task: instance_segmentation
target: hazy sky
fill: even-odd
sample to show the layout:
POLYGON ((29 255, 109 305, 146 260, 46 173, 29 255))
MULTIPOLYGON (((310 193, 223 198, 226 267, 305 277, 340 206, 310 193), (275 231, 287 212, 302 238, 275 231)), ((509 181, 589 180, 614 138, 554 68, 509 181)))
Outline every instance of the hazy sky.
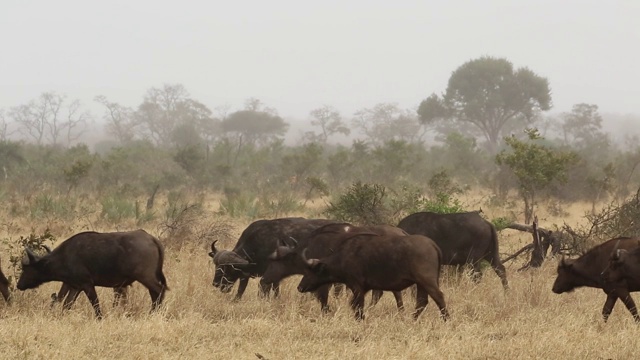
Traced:
POLYGON ((237 110, 247 97, 257 97, 286 117, 306 118, 310 110, 325 104, 336 106, 346 118, 358 110, 382 102, 397 102, 402 108, 414 108, 431 93, 444 91, 451 72, 464 62, 485 55, 508 58, 517 67, 526 66, 551 81, 555 112, 569 111, 573 104, 583 102, 599 104, 601 112, 640 113, 640 1, 532 0, 448 1, 182 1, 57 1, 0 0, 0 109, 25 103, 45 91, 58 91, 91 105, 93 97, 101 94, 124 105, 137 106, 148 88, 168 83, 182 83, 194 98, 213 108, 227 103, 237 110))

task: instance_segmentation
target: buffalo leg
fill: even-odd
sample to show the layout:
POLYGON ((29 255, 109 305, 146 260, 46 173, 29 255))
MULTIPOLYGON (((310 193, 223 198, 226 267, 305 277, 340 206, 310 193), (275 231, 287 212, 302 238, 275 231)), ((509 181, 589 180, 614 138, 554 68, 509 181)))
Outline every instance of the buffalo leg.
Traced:
POLYGON ((125 286, 121 286, 123 287, 118 287, 114 288, 114 295, 113 306, 115 307, 121 304, 122 305, 126 304, 127 300, 127 287, 125 286))
MULTIPOLYGON (((434 301, 440 310, 441 316, 445 322, 449 317, 449 315, 444 298, 444 295, 436 283, 430 284, 432 283, 427 283, 424 288, 428 294, 434 301)), ((420 286, 418 284, 418 289, 420 286)), ((417 304, 416 307, 417 310, 417 304)))
POLYGON ((381 290, 373 290, 372 289, 371 306, 375 306, 379 301, 381 298, 383 294, 383 291, 381 290))
POLYGON ((402 294, 402 292, 400 291, 394 291, 392 292, 395 298, 398 310, 401 311, 404 309, 402 294))
POLYGON ((80 291, 76 289, 71 288, 67 288, 69 289, 64 293, 63 310, 70 310, 72 306, 75 302, 80 293, 80 291))
POLYGON ((351 306, 355 313, 355 316, 356 320, 364 320, 364 292, 360 290, 354 290, 353 292, 353 296, 351 300, 351 306))
POLYGON ((316 290, 314 294, 316 298, 317 298, 321 305, 321 312, 324 313, 329 313, 328 298, 329 290, 331 285, 323 285, 316 290))
POLYGON ((416 320, 426 307, 428 303, 428 293, 426 289, 420 285, 419 284, 416 288, 416 306, 415 311, 413 314, 414 320, 415 318, 416 320))
MULTIPOLYGON (((84 286, 83 290, 87 296, 95 312, 95 314, 96 318, 101 319, 102 319, 102 313, 100 307, 99 302, 95 288, 93 285, 88 285, 84 286)), ((65 305, 66 305, 68 297, 65 300, 65 305)))
POLYGON ((239 284, 238 291, 234 300, 240 300, 242 296, 245 291, 248 284, 249 278, 247 277, 243 278, 242 277, 239 281, 239 284))
POLYGON ((611 313, 618 298, 618 296, 612 293, 607 293, 607 298, 602 311, 603 318, 605 322, 607 321, 611 313))
POLYGON ((492 266, 495 272, 501 280, 504 290, 508 289, 508 281, 506 275, 506 270, 504 266, 499 262, 494 262, 493 261, 492 266))
POLYGON ((628 291, 627 289, 619 289, 617 293, 619 297, 623 302, 627 308, 634 318, 635 322, 640 322, 640 317, 638 314, 637 308, 635 303, 628 291))
POLYGON ((155 310, 160 306, 164 299, 165 293, 166 288, 164 284, 160 282, 155 279, 139 279, 138 281, 147 288, 151 298, 152 304, 151 312, 155 310))
POLYGON ((478 262, 473 264, 472 281, 477 284, 478 283, 481 281, 483 275, 481 269, 480 263, 478 262))

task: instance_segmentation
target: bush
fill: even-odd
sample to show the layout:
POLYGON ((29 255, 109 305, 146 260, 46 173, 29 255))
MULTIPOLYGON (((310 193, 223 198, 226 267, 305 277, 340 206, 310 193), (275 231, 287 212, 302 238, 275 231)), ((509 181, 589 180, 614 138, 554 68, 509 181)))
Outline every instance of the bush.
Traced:
POLYGON ((159 226, 158 232, 166 247, 177 251, 186 245, 191 245, 208 248, 210 244, 213 240, 223 240, 231 239, 233 227, 223 219, 219 217, 213 217, 205 213, 201 205, 197 203, 192 203, 184 200, 181 194, 177 193, 170 193, 167 209, 164 219, 159 226))
POLYGON ((45 246, 52 246, 56 241, 55 236, 51 234, 50 230, 47 228, 42 234, 36 235, 33 229, 29 236, 25 237, 21 236, 15 241, 8 239, 3 240, 4 245, 8 248, 10 267, 13 271, 14 276, 18 277, 21 271, 21 262, 25 254, 25 247, 27 247, 35 252, 35 253, 44 255, 47 251, 45 246))
POLYGON ((364 184, 360 182, 356 182, 349 187, 344 194, 340 195, 336 202, 330 202, 328 207, 324 212, 329 218, 361 225, 386 224, 391 222, 390 210, 384 202, 387 190, 383 185, 377 184, 364 184))
POLYGON ((135 218, 137 214, 135 202, 124 196, 119 194, 113 194, 106 197, 101 200, 102 211, 101 216, 111 223, 118 223, 125 219, 135 218))

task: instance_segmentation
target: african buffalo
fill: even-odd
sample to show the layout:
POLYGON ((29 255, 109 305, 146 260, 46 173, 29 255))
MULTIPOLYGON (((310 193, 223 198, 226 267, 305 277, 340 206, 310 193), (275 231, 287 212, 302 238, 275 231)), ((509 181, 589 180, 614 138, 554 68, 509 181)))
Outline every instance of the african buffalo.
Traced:
MULTIPOLYGON (((266 270, 269 263, 269 257, 278 245, 278 240, 284 238, 304 238, 320 226, 335 222, 330 220, 320 219, 288 218, 280 218, 269 220, 259 220, 252 223, 243 231, 233 250, 217 250, 215 246, 217 240, 211 244, 211 256, 216 267, 213 282, 213 287, 219 287, 223 293, 230 292, 235 282, 239 280, 239 285, 236 300, 241 298, 251 277, 262 276, 266 270)), ((279 292, 279 283, 266 284, 261 282, 261 295, 268 295, 272 288, 276 297, 279 292)))
MULTIPOLYGON (((260 281, 268 284, 277 283, 285 278, 296 274, 303 275, 310 270, 302 259, 301 255, 304 250, 308 257, 321 258, 331 255, 333 251, 341 242, 358 233, 368 233, 380 235, 392 235, 407 236, 406 232, 399 228, 387 225, 379 225, 359 227, 346 223, 331 223, 315 229, 308 237, 299 239, 293 246, 284 239, 270 257, 272 261, 260 281)), ((321 310, 326 313, 329 309, 328 302, 328 296, 330 284, 319 287, 315 294, 321 304, 321 310)), ((402 292, 393 292, 399 309, 403 308, 402 292)), ((372 304, 377 303, 383 292, 375 289, 372 293, 372 304)))
POLYGON ((364 295, 370 290, 400 291, 416 283, 416 310, 413 318, 417 318, 427 305, 428 300, 427 295, 431 296, 439 308, 442 316, 445 320, 449 317, 443 294, 439 288, 439 280, 442 255, 437 245, 430 239, 421 235, 379 235, 365 232, 358 233, 336 245, 332 254, 321 258, 307 259, 304 250, 302 256, 310 270, 305 274, 297 287, 300 292, 314 291, 323 285, 330 283, 344 283, 353 293, 351 305, 355 312, 356 319, 364 319, 364 295))
POLYGON ((35 288, 43 283, 51 281, 61 281, 75 290, 85 292, 94 309, 96 317, 101 319, 102 315, 95 286, 112 287, 124 287, 135 281, 142 283, 148 289, 152 302, 152 311, 162 303, 167 287, 166 279, 162 271, 164 256, 163 247, 157 239, 143 230, 127 232, 100 233, 96 232, 82 232, 67 239, 51 252, 40 257, 33 253, 31 249, 26 248, 26 256, 22 262, 22 273, 18 281, 17 288, 21 290, 35 288))
POLYGON ((610 264, 611 258, 618 249, 630 250, 638 247, 638 238, 621 237, 609 240, 592 248, 577 259, 562 259, 559 263, 557 270, 558 275, 553 285, 552 291, 557 294, 572 291, 576 288, 584 286, 602 289, 608 295, 602 311, 605 322, 607 320, 616 302, 620 298, 636 320, 640 322, 635 305, 628 292, 640 291, 639 283, 620 281, 605 281, 606 271, 610 264))
POLYGON ((7 303, 10 301, 9 281, 3 273, 1 267, 0 268, 0 292, 7 303))
POLYGON ((499 247, 497 233, 494 226, 483 218, 476 212, 445 214, 439 214, 431 212, 422 212, 411 214, 400 221, 398 227, 410 234, 417 234, 429 237, 438 245, 442 252, 444 265, 460 265, 469 264, 473 266, 474 272, 474 280, 478 280, 482 275, 480 262, 484 260, 488 261, 500 279, 504 288, 509 288, 505 269, 499 257, 499 247))
MULTIPOLYGON (((70 309, 75 302, 81 291, 73 288, 69 285, 65 283, 62 283, 60 290, 56 293, 51 294, 51 306, 53 306, 57 303, 64 302, 64 309, 70 309)), ((119 286, 114 289, 114 306, 121 302, 125 302, 127 295, 127 286, 119 286)), ((42 245, 43 248, 50 254, 52 250, 48 246, 42 245)), ((91 238, 87 237, 85 239, 91 240, 91 238)))
POLYGON ((636 306, 629 293, 635 291, 640 291, 640 240, 637 239, 636 245, 628 250, 624 249, 616 249, 611 255, 609 265, 603 273, 604 280, 608 284, 615 286, 616 295, 623 301, 633 316, 636 322, 640 322, 640 317, 638 314, 636 306))

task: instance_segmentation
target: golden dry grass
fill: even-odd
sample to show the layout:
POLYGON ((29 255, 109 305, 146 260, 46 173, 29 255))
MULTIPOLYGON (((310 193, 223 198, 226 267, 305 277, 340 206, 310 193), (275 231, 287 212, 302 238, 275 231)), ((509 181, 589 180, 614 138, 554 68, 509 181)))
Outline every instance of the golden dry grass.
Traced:
MULTIPOLYGON (((630 359, 636 355, 640 330, 622 304, 618 304, 607 324, 603 323, 600 313, 605 297, 600 290, 583 288, 569 294, 555 295, 550 290, 555 277, 555 260, 548 260, 542 269, 521 273, 514 272, 525 259, 507 266, 511 289, 504 293, 495 274, 489 270, 480 284, 474 284, 467 278, 443 277, 442 289, 452 316, 447 323, 441 321, 433 301, 416 322, 410 316, 414 302, 407 291, 405 295, 406 311, 398 314, 392 296, 386 294, 378 305, 366 309, 366 321, 355 321, 346 295, 331 299, 332 314, 321 316, 318 303, 310 296, 299 294, 295 289, 299 278, 291 278, 284 282, 280 299, 258 299, 257 281, 252 280, 242 301, 230 302, 234 294, 223 294, 211 286, 213 267, 203 246, 186 246, 179 250, 166 251, 165 272, 171 289, 160 312, 149 315, 150 302, 147 291, 137 283, 130 293, 129 305, 113 308, 111 289, 98 289, 106 318, 97 322, 85 296, 81 296, 71 311, 64 312, 58 307, 49 309, 49 295, 58 289, 59 283, 50 283, 26 292, 15 291, 12 306, 0 305, 0 359, 75 359, 98 358, 127 359, 257 359, 256 353, 268 359, 419 359, 436 358, 459 359, 529 359, 552 358, 575 359, 630 359)), ((501 235, 502 253, 508 252, 531 241, 527 235, 504 231, 501 235)), ((59 234, 61 239, 84 227, 81 223, 66 226, 73 231, 59 234)), ((9 234, 14 237, 27 234, 9 234)))

